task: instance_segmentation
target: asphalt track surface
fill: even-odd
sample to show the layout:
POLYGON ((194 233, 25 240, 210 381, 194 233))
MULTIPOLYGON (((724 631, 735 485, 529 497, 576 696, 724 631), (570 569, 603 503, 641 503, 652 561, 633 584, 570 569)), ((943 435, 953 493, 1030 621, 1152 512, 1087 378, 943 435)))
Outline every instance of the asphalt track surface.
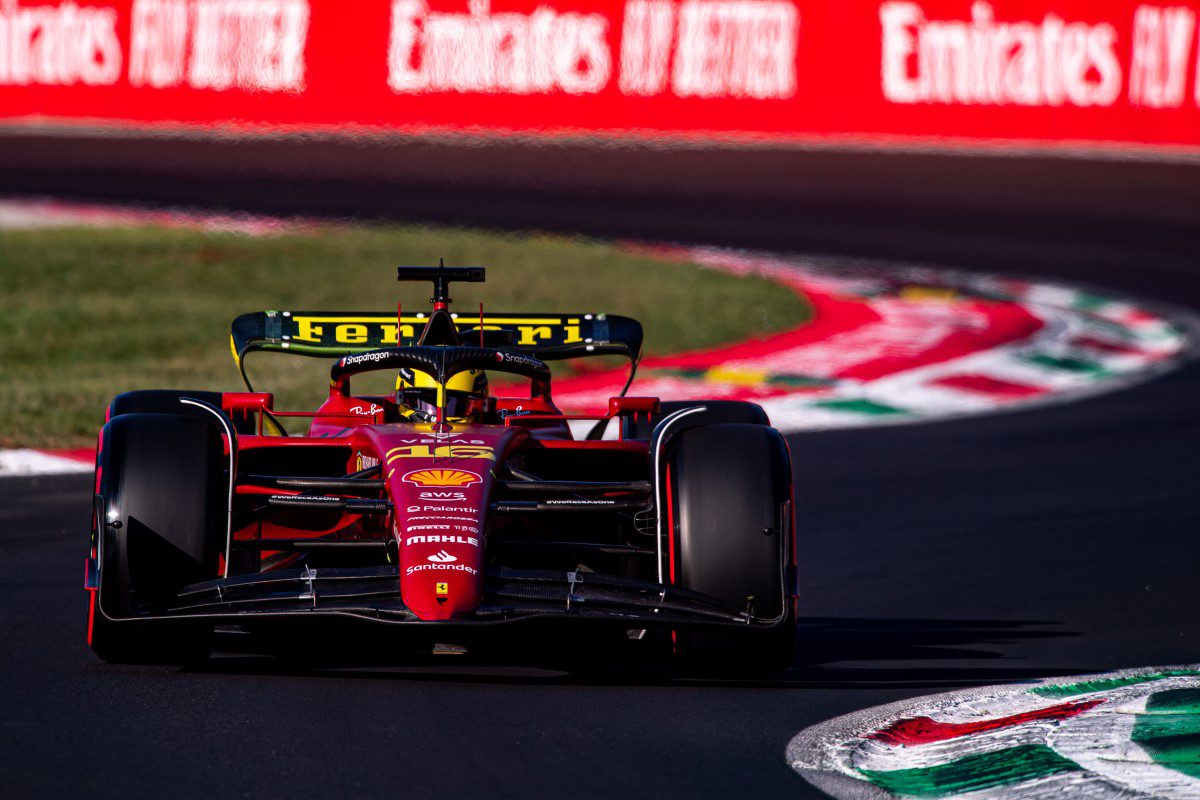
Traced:
MULTIPOLYGON (((0 480, 0 757, 6 797, 58 796, 285 797, 820 797, 783 760, 788 740, 801 728, 845 712, 921 694, 1032 677, 1200 661, 1200 366, 1194 364, 1135 388, 1061 407, 924 425, 792 436, 801 538, 802 624, 799 659, 778 681, 745 683, 675 679, 628 662, 573 673, 522 664, 520 651, 498 664, 310 671, 272 658, 222 656, 200 671, 106 666, 83 643, 84 594, 80 587, 89 508, 89 476, 0 480)), ((895 168, 923 176, 924 186, 897 197, 879 197, 877 174, 824 204, 813 186, 795 188, 769 216, 732 204, 717 226, 690 220, 685 199, 664 197, 661 228, 604 193, 579 198, 574 228, 583 231, 879 257, 886 254, 950 266, 1070 278, 1200 308, 1200 172, 1194 167, 918 157, 895 168), (950 199, 966 191, 964 180, 995 189, 991 201, 957 209, 950 199), (1122 197, 1095 197, 1098 186, 1116 187, 1122 197), (829 225, 800 220, 809 210, 829 225)), ((134 192, 50 170, 0 180, 8 191, 78 190, 79 198, 134 192)), ((515 210, 466 189, 460 214, 446 201, 442 221, 522 225, 515 210)), ((179 188, 147 171, 140 199, 159 200, 179 188)), ((808 167, 849 181, 842 157, 815 154, 808 167)), ((349 196, 334 188, 330 200, 301 210, 347 212, 324 204, 349 196)), ((196 201, 230 208, 235 202, 209 196, 196 201)), ((878 171, 898 163, 873 156, 878 171)))

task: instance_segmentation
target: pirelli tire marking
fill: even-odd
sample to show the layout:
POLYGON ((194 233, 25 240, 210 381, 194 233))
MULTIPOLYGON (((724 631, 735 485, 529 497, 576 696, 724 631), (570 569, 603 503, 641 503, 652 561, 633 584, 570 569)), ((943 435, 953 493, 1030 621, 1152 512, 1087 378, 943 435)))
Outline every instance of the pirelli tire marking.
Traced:
POLYGON ((979 688, 921 698, 856 712, 807 729, 794 736, 787 750, 788 761, 805 779, 838 800, 877 798, 961 798, 973 800, 1134 799, 1192 800, 1200 794, 1200 664, 1176 667, 1139 669, 1005 686, 979 688))

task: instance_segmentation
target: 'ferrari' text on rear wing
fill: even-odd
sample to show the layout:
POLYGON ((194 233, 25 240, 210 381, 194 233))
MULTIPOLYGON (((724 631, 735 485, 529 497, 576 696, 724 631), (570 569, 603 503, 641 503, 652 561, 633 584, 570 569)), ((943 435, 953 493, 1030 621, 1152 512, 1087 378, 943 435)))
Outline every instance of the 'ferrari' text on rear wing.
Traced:
MULTIPOLYGON (((396 314, 385 312, 264 311, 244 314, 235 319, 232 326, 232 349, 238 362, 250 351, 265 350, 309 356, 334 358, 389 346, 406 346, 416 344, 428 314, 406 314, 398 319, 396 314)), ((619 355, 635 361, 639 358, 643 339, 642 327, 636 320, 623 316, 592 313, 488 313, 481 318, 484 331, 512 331, 514 341, 504 349, 524 351, 546 360, 598 355, 619 355)), ((463 334, 480 327, 481 317, 467 314, 456 315, 456 325, 463 334)))

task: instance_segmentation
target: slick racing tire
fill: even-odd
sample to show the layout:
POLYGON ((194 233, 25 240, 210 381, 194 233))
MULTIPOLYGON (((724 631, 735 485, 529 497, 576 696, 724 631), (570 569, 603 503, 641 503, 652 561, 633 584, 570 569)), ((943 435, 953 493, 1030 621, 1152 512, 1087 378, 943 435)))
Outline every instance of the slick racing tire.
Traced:
POLYGON ((99 657, 109 662, 183 664, 207 657, 213 626, 201 622, 150 620, 144 618, 190 583, 216 578, 224 544, 228 482, 223 470, 222 440, 212 423, 186 416, 157 414, 125 414, 112 419, 103 429, 97 466, 99 481, 98 514, 98 591, 92 592, 89 613, 89 644, 99 657))
MULTIPOLYGON (((181 398, 189 398, 205 402, 219 409, 222 407, 222 393, 208 391, 155 390, 138 390, 118 394, 109 404, 107 418, 110 420, 120 415, 138 413, 181 415, 203 419, 209 419, 209 412, 199 408, 181 403, 181 398)), ((254 434, 256 430, 256 421, 252 413, 242 412, 232 416, 231 421, 237 434, 254 434)))
POLYGON ((701 401, 691 400, 687 401, 663 401, 659 412, 654 414, 640 414, 635 417, 624 417, 624 438, 629 439, 648 439, 657 424, 671 414, 681 410, 703 406, 708 410, 702 416, 701 424, 735 423, 761 425, 769 425, 769 419, 762 407, 754 403, 742 401, 718 400, 701 401))
POLYGON ((672 524, 670 578, 676 585, 719 599, 735 610, 751 609, 754 623, 743 627, 679 629, 675 636, 675 651, 692 670, 764 675, 789 667, 795 653, 796 625, 794 602, 789 587, 794 548, 790 458, 781 433, 762 424, 717 424, 688 429, 677 436, 671 445, 667 517, 672 524))

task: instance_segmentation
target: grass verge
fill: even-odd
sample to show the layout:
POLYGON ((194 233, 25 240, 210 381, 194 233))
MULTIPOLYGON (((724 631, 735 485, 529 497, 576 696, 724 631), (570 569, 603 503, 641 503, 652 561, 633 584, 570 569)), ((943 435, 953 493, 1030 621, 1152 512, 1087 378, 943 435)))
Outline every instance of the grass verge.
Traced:
MULTIPOLYGON (((790 291, 762 279, 741 279, 692 265, 658 262, 605 243, 561 237, 507 235, 412 226, 330 226, 264 238, 159 227, 73 228, 0 231, 0 397, 0 446, 75 447, 92 445, 106 402, 117 392, 140 388, 237 390, 242 387, 228 349, 228 325, 238 313, 266 308, 388 310, 399 300, 413 310, 427 306, 428 287, 395 284, 393 266, 399 263, 483 264, 489 267, 487 284, 455 287, 457 308, 474 309, 482 299, 490 309, 509 311, 576 310, 626 314, 644 322, 647 353, 662 354, 712 346, 795 326, 808 317, 808 307, 790 291)), ((278 408, 315 408, 325 390, 329 361, 258 354, 249 364, 257 388, 276 392, 278 408)))

